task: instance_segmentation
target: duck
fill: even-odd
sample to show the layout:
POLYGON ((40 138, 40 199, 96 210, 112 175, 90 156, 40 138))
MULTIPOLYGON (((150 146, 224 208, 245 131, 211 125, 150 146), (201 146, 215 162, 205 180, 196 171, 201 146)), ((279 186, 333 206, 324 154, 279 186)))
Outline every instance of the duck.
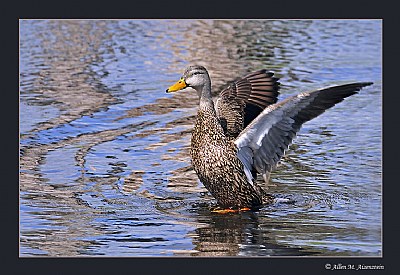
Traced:
POLYGON ((267 192, 271 172, 273 171, 304 123, 318 116, 328 109, 352 95, 358 93, 362 88, 374 84, 370 82, 354 82, 331 86, 307 92, 303 92, 278 102, 280 83, 274 73, 265 69, 258 70, 244 76, 233 82, 220 92, 218 97, 214 100, 212 96, 210 75, 205 67, 200 65, 190 65, 184 72, 181 78, 166 90, 167 94, 191 88, 197 92, 199 99, 196 121, 192 132, 190 153, 192 165, 200 181, 217 201, 217 206, 212 212, 226 213, 253 210, 257 210, 266 205, 274 202, 275 196, 267 192), (259 176, 263 180, 256 180, 259 176))

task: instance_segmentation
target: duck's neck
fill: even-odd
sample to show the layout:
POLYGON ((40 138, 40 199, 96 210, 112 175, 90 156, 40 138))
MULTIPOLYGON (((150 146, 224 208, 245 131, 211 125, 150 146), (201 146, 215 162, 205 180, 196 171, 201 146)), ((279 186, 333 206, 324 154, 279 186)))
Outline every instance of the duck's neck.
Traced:
POLYGON ((198 90, 197 91, 200 98, 200 104, 199 106, 200 110, 205 111, 211 112, 215 113, 214 105, 213 101, 211 97, 211 83, 208 83, 202 87, 198 90))

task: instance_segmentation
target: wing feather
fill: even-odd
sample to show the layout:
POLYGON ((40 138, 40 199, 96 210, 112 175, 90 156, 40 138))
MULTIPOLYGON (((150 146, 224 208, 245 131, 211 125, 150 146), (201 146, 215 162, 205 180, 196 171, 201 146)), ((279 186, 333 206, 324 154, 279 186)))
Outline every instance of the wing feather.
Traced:
POLYGON ((219 97, 216 101, 216 107, 217 115, 222 125, 227 136, 236 138, 244 128, 268 106, 277 102, 279 86, 278 78, 273 77, 274 74, 263 69, 249 74, 233 83, 221 92, 219 97))
MULTIPOLYGON (((302 124, 321 114, 327 109, 342 101, 346 98, 356 93, 364 87, 373 84, 370 82, 359 82, 324 88, 310 92, 305 92, 289 98, 279 103, 268 106, 265 110, 245 128, 237 138, 235 143, 238 149, 238 157, 244 165, 245 169, 255 169, 258 173, 262 174, 266 181, 269 177, 269 173, 273 170, 300 129, 302 124)), ((256 98, 251 98, 257 103, 256 98)), ((246 171, 246 176, 249 172, 250 171, 246 171)))

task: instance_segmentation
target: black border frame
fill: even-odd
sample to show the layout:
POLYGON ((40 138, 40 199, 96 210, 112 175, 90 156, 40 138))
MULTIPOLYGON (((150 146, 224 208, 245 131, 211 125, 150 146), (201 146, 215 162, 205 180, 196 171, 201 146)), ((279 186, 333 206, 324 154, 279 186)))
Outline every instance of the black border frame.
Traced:
POLYGON ((107 273, 128 274, 177 274, 181 273, 198 274, 246 274, 255 273, 262 274, 275 273, 279 274, 296 273, 322 274, 325 270, 325 263, 348 265, 346 264, 384 265, 384 271, 392 274, 396 268, 395 260, 399 254, 395 234, 400 228, 399 220, 395 218, 398 206, 396 202, 396 189, 398 140, 396 132, 399 124, 399 117, 393 105, 399 102, 399 94, 395 88, 393 74, 397 72, 396 68, 399 52, 397 41, 400 18, 395 12, 397 8, 394 3, 385 5, 370 0, 360 1, 324 1, 308 3, 304 1, 273 1, 220 2, 203 0, 175 2, 168 1, 146 2, 137 2, 133 1, 122 3, 118 1, 85 3, 72 1, 59 2, 39 1, 20 1, 12 7, 5 7, 1 25, 3 40, 1 46, 3 56, 1 64, 2 78, 6 85, 2 86, 3 108, 1 108, 3 120, 2 138, 3 149, 1 170, 3 176, 1 198, 3 219, 1 228, 6 245, 2 247, 2 259, 6 273, 17 274, 103 274, 107 273), (131 18, 155 19, 162 18, 175 18, 274 19, 313 19, 326 18, 337 19, 348 18, 383 19, 383 77, 384 81, 383 104, 383 150, 383 174, 383 257, 364 258, 356 257, 339 258, 335 257, 275 258, 112 258, 19 258, 19 226, 18 222, 19 206, 18 174, 19 120, 18 78, 19 60, 19 19, 32 19, 34 18, 114 18, 118 19, 131 18))

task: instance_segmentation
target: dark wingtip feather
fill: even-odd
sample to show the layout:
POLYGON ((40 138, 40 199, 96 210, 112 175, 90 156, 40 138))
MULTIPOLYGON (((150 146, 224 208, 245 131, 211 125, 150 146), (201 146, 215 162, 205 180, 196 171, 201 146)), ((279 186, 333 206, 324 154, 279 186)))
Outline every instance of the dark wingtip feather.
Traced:
POLYGON ((301 124, 319 115, 328 109, 341 102, 346 98, 353 95, 358 93, 363 87, 369 86, 373 84, 372 82, 354 82, 356 83, 351 83, 329 87, 309 93, 310 98, 313 98, 309 105, 305 108, 299 111, 298 116, 294 119, 300 124, 301 124))
POLYGON ((373 82, 354 82, 356 83, 352 83, 340 85, 336 86, 336 88, 343 89, 343 90, 347 89, 349 90, 353 89, 355 91, 359 91, 364 87, 369 86, 373 84, 373 82))
POLYGON ((359 87, 359 89, 363 88, 364 87, 369 86, 373 84, 373 82, 357 82, 355 83, 351 83, 348 85, 353 85, 359 87))
POLYGON ((373 84, 375 83, 371 82, 362 82, 359 84, 363 85, 363 87, 372 85, 373 84))

